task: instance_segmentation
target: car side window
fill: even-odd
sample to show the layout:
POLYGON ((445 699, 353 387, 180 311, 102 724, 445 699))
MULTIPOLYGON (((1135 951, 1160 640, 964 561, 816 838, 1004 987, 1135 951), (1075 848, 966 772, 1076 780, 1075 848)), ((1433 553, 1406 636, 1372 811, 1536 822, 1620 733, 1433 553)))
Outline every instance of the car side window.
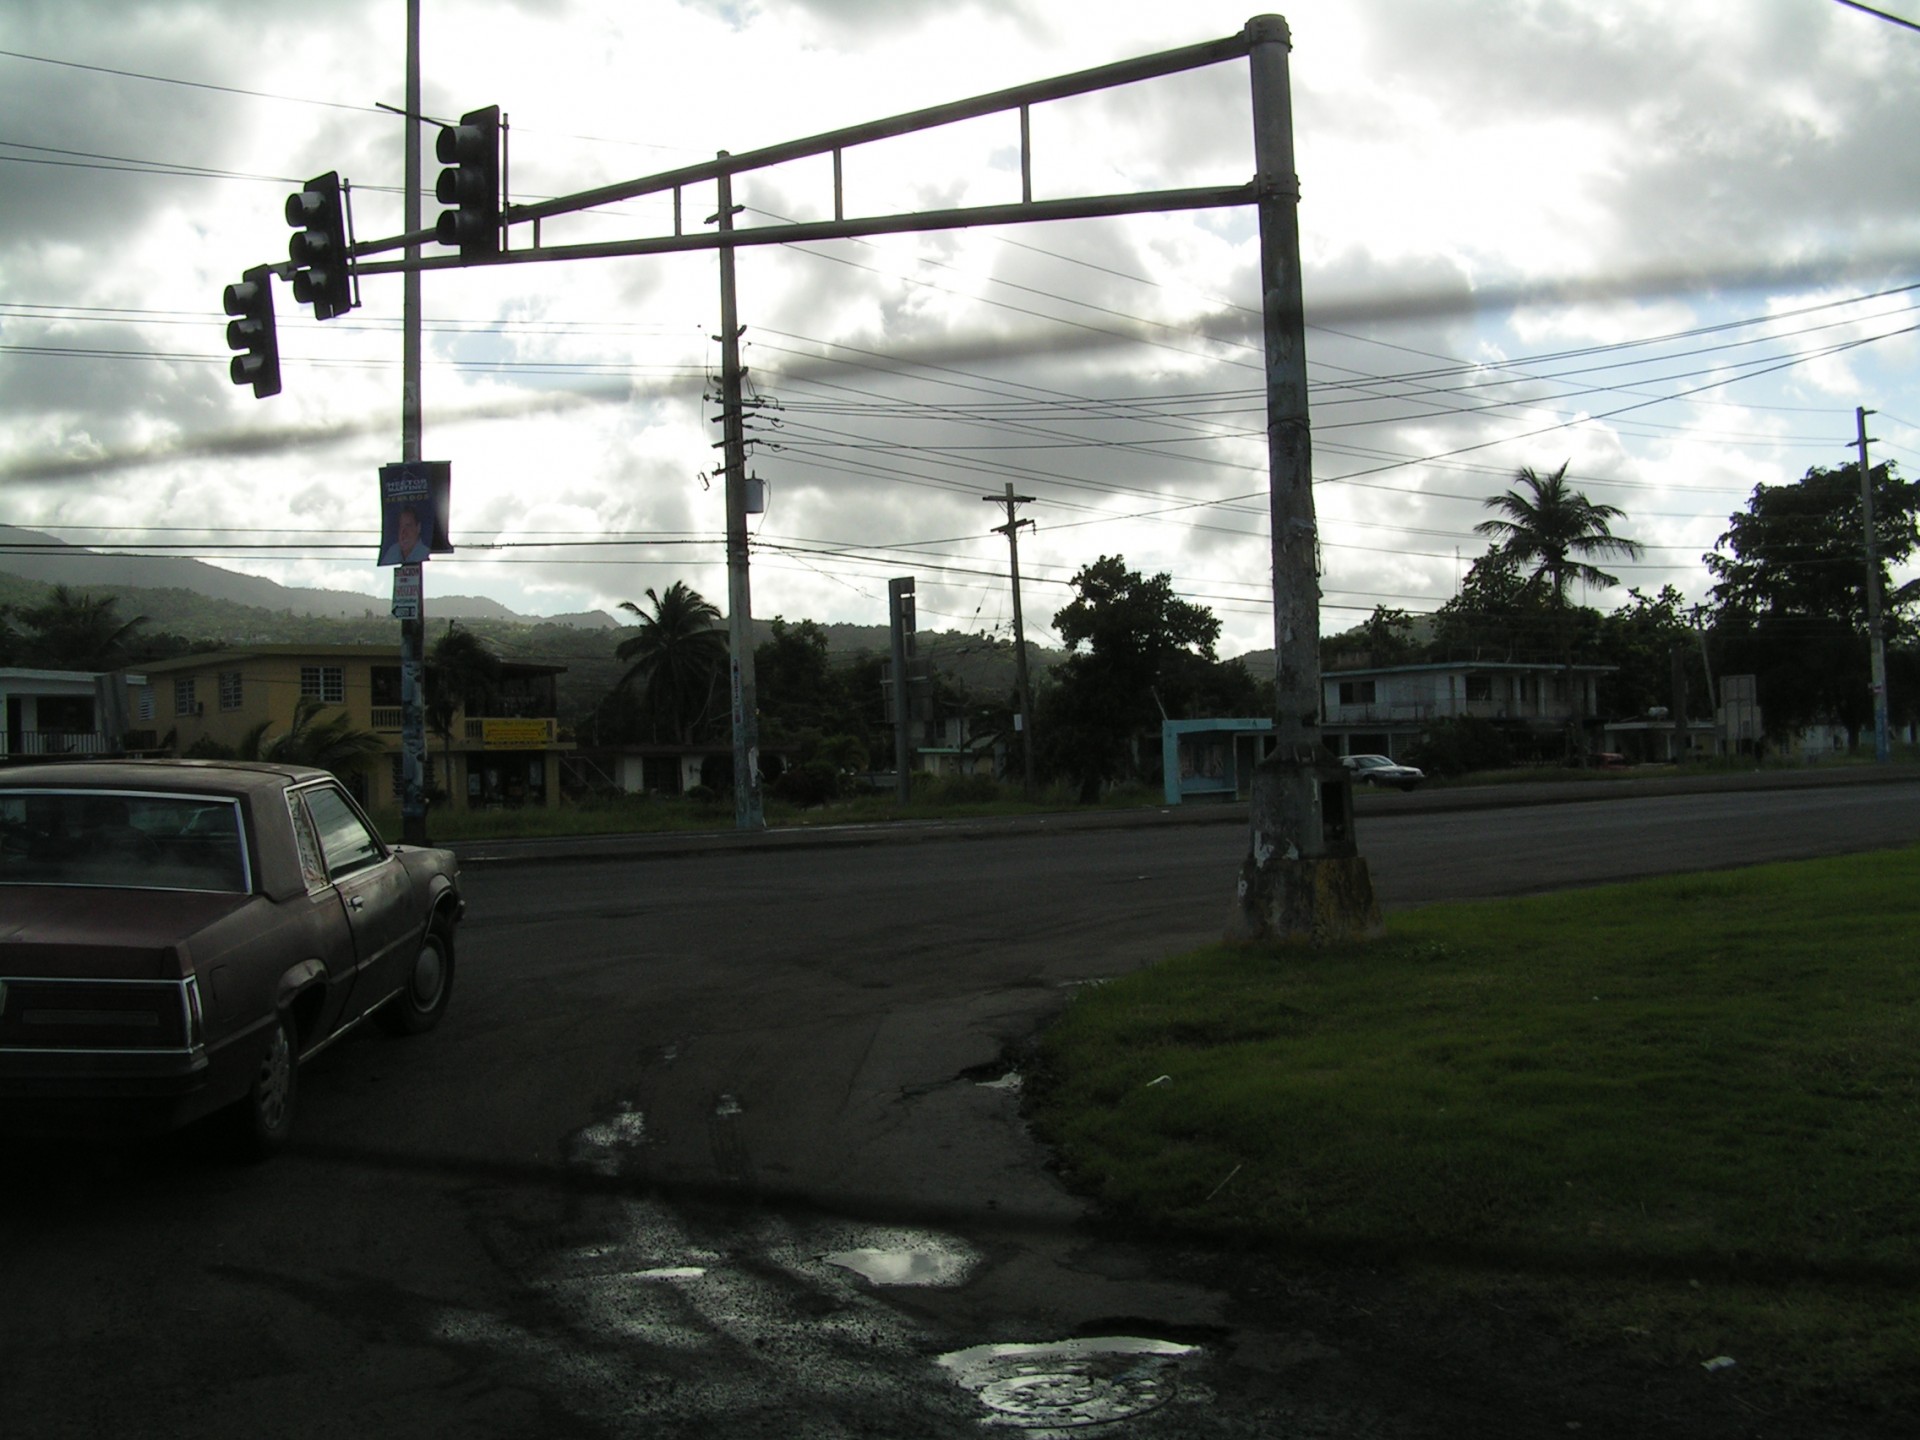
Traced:
POLYGON ((329 876, 336 878, 378 862, 385 854, 384 847, 344 795, 333 786, 318 786, 303 792, 329 876))

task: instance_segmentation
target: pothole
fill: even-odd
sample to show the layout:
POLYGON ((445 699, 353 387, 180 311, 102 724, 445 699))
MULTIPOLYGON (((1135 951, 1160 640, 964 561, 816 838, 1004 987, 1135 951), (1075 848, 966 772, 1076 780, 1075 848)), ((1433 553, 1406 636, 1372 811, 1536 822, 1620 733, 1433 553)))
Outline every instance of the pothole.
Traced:
POLYGON ((1033 1430, 1069 1429, 1106 1424, 1154 1410, 1174 1398, 1179 1360, 1199 1353, 1198 1347, 1165 1340, 1122 1336, 1109 1336, 1038 1344, 988 1344, 942 1355, 938 1361, 961 1386, 973 1392, 988 1412, 983 1423, 1033 1430))
POLYGON ((620 1174, 623 1156, 643 1146, 646 1139, 645 1119, 642 1112, 624 1106, 606 1120, 584 1127, 573 1135, 567 1147, 567 1157, 570 1162, 602 1176, 612 1177, 620 1174))

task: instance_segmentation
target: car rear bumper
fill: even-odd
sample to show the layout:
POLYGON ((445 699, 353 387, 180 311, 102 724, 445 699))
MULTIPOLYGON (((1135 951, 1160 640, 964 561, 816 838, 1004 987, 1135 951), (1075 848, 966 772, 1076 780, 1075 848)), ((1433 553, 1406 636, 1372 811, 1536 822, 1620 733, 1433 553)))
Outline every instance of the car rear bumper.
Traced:
POLYGON ((0 1050, 0 1132, 62 1138, 79 1135, 159 1133, 176 1127, 213 1108, 210 1099, 211 1068, 204 1050, 158 1054, 98 1054, 0 1050))

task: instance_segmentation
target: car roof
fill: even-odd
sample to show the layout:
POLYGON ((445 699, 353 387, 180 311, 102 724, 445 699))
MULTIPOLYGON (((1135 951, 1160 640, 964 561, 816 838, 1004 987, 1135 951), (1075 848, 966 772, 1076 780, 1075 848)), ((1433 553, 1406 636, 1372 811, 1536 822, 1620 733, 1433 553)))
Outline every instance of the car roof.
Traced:
POLYGON ((44 763, 0 769, 0 789, 54 788, 187 790, 235 795, 284 790, 296 784, 327 778, 328 772, 314 768, 264 762, 201 760, 117 760, 44 763))

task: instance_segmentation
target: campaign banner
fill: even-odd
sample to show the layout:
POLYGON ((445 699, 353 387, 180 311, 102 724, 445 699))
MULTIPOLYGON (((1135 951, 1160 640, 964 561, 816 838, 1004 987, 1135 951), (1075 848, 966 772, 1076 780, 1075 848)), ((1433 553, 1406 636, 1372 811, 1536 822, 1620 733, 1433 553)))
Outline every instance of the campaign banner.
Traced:
POLYGON ((385 566, 418 565, 431 555, 452 553, 447 516, 450 494, 450 462, 417 461, 383 465, 379 472, 381 515, 381 542, 376 563, 385 566))

